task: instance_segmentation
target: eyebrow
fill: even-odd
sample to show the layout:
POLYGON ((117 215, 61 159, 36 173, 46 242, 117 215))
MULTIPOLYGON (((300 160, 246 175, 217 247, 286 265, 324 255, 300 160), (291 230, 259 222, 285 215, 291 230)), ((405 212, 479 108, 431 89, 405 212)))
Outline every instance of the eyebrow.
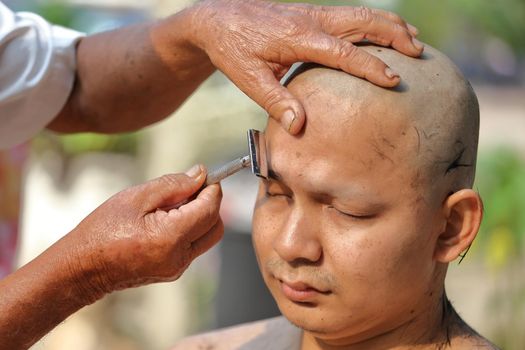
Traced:
POLYGON ((282 182, 283 182, 283 178, 282 175, 270 168, 268 168, 268 178, 282 182))
POLYGON ((275 181, 282 185, 286 187, 289 187, 283 176, 278 172, 272 169, 268 166, 268 175, 266 179, 263 180, 268 181, 275 181))

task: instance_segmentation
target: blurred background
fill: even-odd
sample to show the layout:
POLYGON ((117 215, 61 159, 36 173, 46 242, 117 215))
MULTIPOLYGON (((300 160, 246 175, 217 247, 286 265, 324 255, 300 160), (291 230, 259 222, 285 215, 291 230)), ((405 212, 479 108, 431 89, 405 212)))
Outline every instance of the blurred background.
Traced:
MULTIPOLYGON (((481 127, 476 188, 485 200, 485 216, 481 231, 462 264, 452 264, 447 279, 447 292, 453 304, 468 323, 503 349, 525 349, 525 136, 525 0, 455 0, 429 1, 405 0, 370 0, 366 1, 306 1, 313 3, 339 5, 363 5, 395 11, 420 30, 420 39, 444 52, 457 64, 472 83, 479 99, 481 111, 481 127)), ((245 133, 248 128, 265 128, 265 113, 218 72, 213 75, 170 119, 136 133, 113 136, 86 134, 62 136, 44 132, 30 143, 0 154, 0 249, 6 250, 5 257, 17 245, 17 261, 20 266, 30 260, 71 229, 104 200, 124 188, 167 173, 183 171, 198 162, 213 166, 247 152, 245 133), (2 239, 2 232, 20 228, 19 241, 2 239)), ((222 216, 226 226, 226 235, 221 244, 195 262, 179 281, 115 293, 73 315, 36 345, 33 349, 155 349, 167 349, 183 336, 201 331, 276 315, 277 311, 259 278, 250 241, 250 221, 256 185, 256 179, 246 172, 235 175, 223 183, 224 197, 222 216)), ((192 0, 101 0, 41 1, 17 0, 3 2, 13 10, 37 12, 50 21, 88 33, 93 33, 171 14, 191 4, 192 0)))

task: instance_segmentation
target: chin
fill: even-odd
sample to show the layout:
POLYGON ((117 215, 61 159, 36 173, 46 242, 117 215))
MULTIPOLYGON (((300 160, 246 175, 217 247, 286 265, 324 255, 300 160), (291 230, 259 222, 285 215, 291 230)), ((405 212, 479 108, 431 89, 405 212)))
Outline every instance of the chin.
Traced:
POLYGON ((292 318, 285 315, 289 322, 306 332, 310 333, 317 337, 322 338, 327 337, 332 334, 332 329, 326 325, 321 324, 317 321, 312 322, 311 320, 307 320, 300 318, 292 318))
POLYGON ((345 332, 345 326, 341 320, 323 309, 318 305, 296 303, 288 300, 278 300, 277 303, 282 314, 295 326, 320 338, 331 338, 345 332))
POLYGON ((313 336, 330 344, 335 345, 339 345, 350 344, 361 341, 370 335, 375 334, 378 330, 378 325, 370 322, 370 318, 365 317, 350 313, 342 313, 341 306, 337 307, 333 305, 331 309, 329 305, 312 305, 296 303, 289 300, 281 296, 275 298, 282 314, 289 322, 313 336))
POLYGON ((369 330, 363 329, 359 325, 354 323, 350 324, 344 322, 344 318, 338 318, 320 311, 311 313, 307 312, 303 313, 287 310, 286 312, 282 312, 288 321, 294 325, 323 343, 333 346, 347 346, 358 343, 368 338, 375 333, 369 330))

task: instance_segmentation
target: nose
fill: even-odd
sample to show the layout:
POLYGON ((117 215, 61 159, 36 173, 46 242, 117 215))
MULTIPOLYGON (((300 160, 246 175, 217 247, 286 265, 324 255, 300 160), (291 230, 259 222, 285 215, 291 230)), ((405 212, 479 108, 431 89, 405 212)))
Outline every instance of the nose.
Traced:
POLYGON ((284 261, 291 262, 305 260, 312 262, 318 262, 322 255, 322 247, 318 235, 318 228, 315 217, 299 209, 290 210, 287 220, 285 220, 279 234, 274 241, 274 249, 284 261))

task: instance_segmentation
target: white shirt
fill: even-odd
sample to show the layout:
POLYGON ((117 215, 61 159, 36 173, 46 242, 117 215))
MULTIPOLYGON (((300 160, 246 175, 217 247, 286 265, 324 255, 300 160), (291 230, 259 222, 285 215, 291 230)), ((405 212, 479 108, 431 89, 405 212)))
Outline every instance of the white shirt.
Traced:
POLYGON ((51 24, 35 14, 22 12, 14 13, 0 2, 0 149, 14 146, 29 139, 45 127, 60 111, 64 105, 72 89, 75 75, 75 59, 76 43, 84 34, 51 24))

